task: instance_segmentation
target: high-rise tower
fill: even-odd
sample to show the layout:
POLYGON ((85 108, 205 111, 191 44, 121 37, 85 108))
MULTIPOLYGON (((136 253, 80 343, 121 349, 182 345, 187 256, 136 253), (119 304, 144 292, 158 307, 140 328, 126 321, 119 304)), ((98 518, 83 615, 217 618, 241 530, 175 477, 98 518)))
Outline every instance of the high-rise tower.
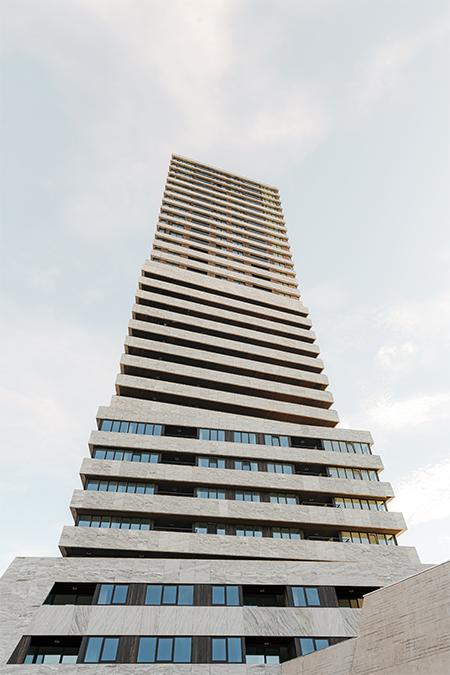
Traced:
MULTIPOLYGON (((393 494, 390 484, 380 480, 381 460, 373 451, 370 433, 340 428, 306 307, 300 299, 277 189, 179 156, 172 156, 151 257, 143 265, 112 402, 98 411, 98 429, 90 435, 89 454, 81 466, 82 489, 75 490, 71 503, 74 525, 64 527, 60 542, 62 558, 16 559, 4 578, 0 672, 13 672, 21 664, 64 664, 63 673, 76 672, 66 664, 107 664, 117 663, 112 672, 130 672, 123 664, 176 663, 169 672, 196 672, 195 664, 231 664, 225 672, 244 672, 243 663, 276 664, 357 636, 362 595, 422 569, 414 548, 399 546, 395 537, 406 528, 401 514, 387 510, 393 494)), ((142 665, 131 672, 161 672, 142 665)))

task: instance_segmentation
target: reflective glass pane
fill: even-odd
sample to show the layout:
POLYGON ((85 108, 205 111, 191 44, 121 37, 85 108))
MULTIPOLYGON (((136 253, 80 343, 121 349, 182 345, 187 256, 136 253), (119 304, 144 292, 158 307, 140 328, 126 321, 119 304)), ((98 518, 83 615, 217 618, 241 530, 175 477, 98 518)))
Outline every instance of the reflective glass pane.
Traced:
POLYGON ((325 648, 329 646, 329 640, 327 639, 321 639, 319 638, 315 640, 316 648, 316 650, 320 650, 325 648))
POLYGON ((157 661, 172 661, 173 642, 173 638, 159 638, 158 642, 157 653, 157 661))
POLYGON ((305 590, 307 602, 309 606, 320 606, 320 600, 318 590, 317 588, 306 588, 305 590))
POLYGON ((162 604, 176 604, 177 590, 177 585, 164 585, 163 588, 162 604))
POLYGON ((237 606, 240 604, 239 601, 239 590, 238 586, 227 586, 226 589, 226 604, 229 606, 237 606))
POLYGON ((176 663, 191 663, 192 639, 193 638, 179 637, 174 639, 174 648, 173 661, 176 663))
POLYGON ((102 420, 100 428, 103 431, 111 431, 112 427, 112 421, 110 420, 102 420))
POLYGON ((88 637, 87 647, 84 659, 84 662, 89 663, 95 663, 99 662, 100 658, 100 653, 102 645, 103 638, 99 637, 88 637))
POLYGON ((160 605, 161 603, 162 585, 151 585, 147 586, 145 602, 146 605, 160 605))
POLYGON ((139 644, 137 660, 138 663, 151 663, 155 661, 156 642, 156 638, 152 637, 141 637, 139 640, 139 644))
POLYGON ((128 590, 128 585, 122 584, 117 584, 115 587, 113 598, 113 603, 116 604, 122 604, 126 603, 128 590))
MULTIPOLYGON (((121 421, 123 422, 120 422, 120 429, 119 427, 120 432, 124 433, 128 432, 129 423, 125 421, 121 421)), ((113 426, 113 431, 114 429, 114 424, 113 426)))
POLYGON ((304 655, 309 654, 315 651, 314 640, 311 638, 301 638, 300 641, 301 651, 303 656, 304 655))
POLYGON ((225 603, 225 587, 223 586, 213 586, 212 589, 212 604, 215 605, 224 605, 225 603))
POLYGON ((94 452, 94 457, 98 459, 105 459, 106 455, 106 451, 102 449, 96 449, 94 452))
POLYGON ((228 662, 235 663, 242 662, 242 645, 241 638, 228 638, 228 662))
POLYGON ((114 662, 116 659, 119 640, 118 638, 105 638, 102 652, 101 657, 101 662, 114 662))
POLYGON ((137 433, 140 434, 144 434, 145 432, 145 424, 143 423, 139 423, 137 426, 137 433))
POLYGON ((211 657, 213 662, 222 661, 222 662, 226 661, 226 638, 211 638, 211 657))
POLYGON ((111 602, 113 590, 113 584, 102 584, 100 588, 99 596, 98 597, 97 604, 110 604, 111 602))
POLYGON ((193 605, 193 599, 194 587, 191 585, 180 585, 178 592, 178 605, 182 605, 191 606, 193 605))
POLYGON ((292 587, 292 592, 293 596, 294 606, 301 607, 307 606, 306 605, 306 601, 304 589, 303 587, 292 587))

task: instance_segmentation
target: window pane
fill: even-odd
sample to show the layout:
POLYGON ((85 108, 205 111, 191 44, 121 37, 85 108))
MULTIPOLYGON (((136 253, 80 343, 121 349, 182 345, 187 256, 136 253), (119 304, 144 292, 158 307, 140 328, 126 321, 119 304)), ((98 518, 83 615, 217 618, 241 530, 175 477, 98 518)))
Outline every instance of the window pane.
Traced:
POLYGON ((162 604, 176 604, 177 586, 175 585, 166 585, 164 586, 163 587, 163 593, 162 604))
POLYGON ((111 602, 112 595, 113 589, 113 585, 111 584, 102 584, 100 588, 100 590, 98 599, 97 604, 110 604, 111 602))
POLYGON ((99 637, 89 637, 88 640, 86 652, 84 662, 89 663, 95 663, 99 662, 100 656, 100 652, 102 644, 103 638, 99 637))
POLYGON ((235 663, 242 662, 242 647, 241 638, 228 638, 228 662, 235 663))
POLYGON ((303 587, 293 587, 292 590, 293 596, 294 606, 301 607, 307 606, 306 605, 305 593, 303 587))
POLYGON ((131 433, 136 433, 137 429, 137 423, 135 422, 130 422, 128 432, 131 433))
POLYGON ((226 589, 226 604, 229 606, 237 606, 240 604, 239 601, 239 590, 238 586, 227 586, 226 589))
POLYGON ((191 585, 180 585, 178 593, 178 605, 182 605, 193 606, 193 597, 194 587, 191 585))
POLYGON ((222 661, 226 661, 226 638, 211 638, 211 653, 213 662, 222 661))
POLYGON ((149 663, 155 661, 156 638, 150 637, 143 637, 139 639, 139 646, 137 660, 138 663, 149 663))
POLYGON ((309 606, 320 606, 320 600, 318 590, 317 588, 306 588, 305 590, 307 602, 309 606))
POLYGON ((173 638, 159 638, 158 642, 157 657, 157 661, 171 661, 172 659, 173 642, 173 638))
POLYGON ((123 584, 119 584, 115 586, 115 589, 113 597, 113 603, 116 604, 123 604, 126 602, 127 598, 128 589, 128 585, 123 584))
MULTIPOLYGON (((123 422, 120 422, 120 426, 119 428, 120 432, 124 433, 128 432, 129 423, 125 421, 121 421, 123 422)), ((113 430, 115 430, 114 428, 115 422, 113 425, 113 430)))
POLYGON ((316 650, 320 650, 325 648, 329 646, 329 640, 327 639, 316 639, 315 642, 316 646, 316 650))
POLYGON ((304 655, 309 654, 315 651, 314 643, 313 639, 309 638, 301 638, 300 641, 301 651, 303 656, 304 655))
POLYGON ((162 585, 148 585, 147 588, 145 602, 146 605, 161 605, 161 599, 162 585))
POLYGON ((103 420, 100 427, 101 431, 111 431, 112 427, 112 421, 110 420, 103 420))
POLYGON ((101 661, 103 662, 107 661, 111 662, 116 660, 119 638, 105 638, 101 657, 101 661))
POLYGON ((137 433, 143 435, 145 431, 145 424, 143 423, 138 423, 137 428, 137 433))
POLYGON ((191 662, 192 638, 181 637, 175 638, 174 645, 174 652, 173 661, 176 663, 187 663, 191 662))
POLYGON ((225 603, 225 587, 223 586, 213 586, 212 589, 212 604, 215 605, 224 605, 225 603))

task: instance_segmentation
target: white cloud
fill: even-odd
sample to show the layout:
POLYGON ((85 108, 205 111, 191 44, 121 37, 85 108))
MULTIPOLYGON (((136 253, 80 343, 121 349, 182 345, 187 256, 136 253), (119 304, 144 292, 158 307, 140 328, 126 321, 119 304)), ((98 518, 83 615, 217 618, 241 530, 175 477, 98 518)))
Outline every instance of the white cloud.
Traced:
POLYGON ((386 396, 376 402, 368 409, 368 415, 374 425, 379 425, 387 429, 398 430, 410 427, 416 427, 425 423, 436 422, 450 419, 450 393, 440 393, 438 394, 423 395, 401 400, 394 400, 391 396, 386 396))
POLYGON ((406 342, 399 345, 385 345, 379 348, 377 355, 377 358, 379 362, 385 369, 395 371, 401 370, 413 364, 417 355, 418 349, 417 345, 411 342, 406 342))
POLYGON ((419 33, 389 39, 384 43, 372 49, 365 64, 360 68, 356 83, 357 97, 361 105, 369 105, 395 89, 404 70, 412 61, 418 52, 424 47, 437 40, 449 30, 449 15, 437 17, 419 33))
POLYGON ((407 475, 396 483, 396 498, 392 503, 390 510, 401 511, 404 515, 408 525, 413 526, 450 517, 450 459, 437 464, 424 466, 407 475))

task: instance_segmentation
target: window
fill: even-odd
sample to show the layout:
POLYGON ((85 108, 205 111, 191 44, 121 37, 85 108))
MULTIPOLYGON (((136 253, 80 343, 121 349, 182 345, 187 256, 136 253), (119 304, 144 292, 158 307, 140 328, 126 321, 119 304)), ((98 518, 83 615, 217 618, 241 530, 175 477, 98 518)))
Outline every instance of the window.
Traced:
POLYGON ((267 462, 267 471, 282 474, 294 474, 294 468, 292 464, 282 463, 277 463, 267 462))
POLYGON ((140 637, 139 642, 137 660, 138 663, 171 663, 190 663, 192 659, 192 637, 140 637))
POLYGON ((199 437, 201 440, 220 441, 225 441, 225 430, 204 429, 200 429, 199 437))
POLYGON ((162 435, 162 425, 156 424, 151 424, 114 420, 100 420, 100 431, 141 434, 148 435, 162 435))
POLYGON ((44 604, 57 605, 65 605, 69 604, 74 605, 91 605, 96 589, 96 584, 86 583, 78 583, 74 584, 70 583, 64 583, 56 582, 53 586, 44 603, 44 604))
POLYGON ((145 601, 145 605, 175 605, 192 606, 194 597, 194 585, 168 585, 153 584, 147 585, 145 601))
POLYGON ((295 607, 317 606, 321 605, 318 588, 316 587, 311 587, 294 586, 292 589, 293 603, 295 607))
POLYGON ((386 511, 387 509, 385 502, 380 500, 365 499, 337 497, 334 500, 335 506, 338 508, 347 508, 367 510, 371 510, 386 511))
POLYGON ((160 458, 158 453, 150 452, 142 452, 123 450, 119 450, 104 448, 95 448, 92 457, 96 459, 127 461, 153 463, 158 463, 160 458))
POLYGON ((234 442, 254 444, 258 443, 257 442, 257 437, 255 433, 243 432, 233 432, 234 436, 233 438, 234 442))
POLYGON ((356 532, 344 531, 340 533, 340 540, 347 543, 379 544, 384 545, 398 545, 395 536, 391 534, 378 533, 356 532))
POLYGON ((288 528, 272 528, 272 538, 277 539, 295 539, 297 540, 302 538, 300 530, 296 529, 288 528))
POLYGON ((119 604, 125 604, 127 600, 128 590, 128 585, 124 584, 101 584, 98 597, 96 604, 102 605, 119 604))
POLYGON ((242 501, 256 502, 260 502, 260 494, 256 492, 244 490, 238 490, 236 491, 235 492, 235 500, 242 501))
POLYGON ((258 471, 258 464, 256 461, 244 460, 234 460, 234 469, 246 471, 258 471))
POLYGON ((225 459, 212 456, 197 456, 197 466, 202 467, 210 468, 214 468, 225 469, 225 459))
POLYGON ((195 492, 197 498, 210 499, 225 499, 225 490, 223 489, 215 488, 201 487, 196 489, 196 494, 195 492))
POLYGON ((214 523, 198 523, 194 525, 194 532, 201 534, 209 534, 226 535, 226 530, 225 525, 221 525, 214 523))
POLYGON ((289 447, 289 436, 281 436, 268 434, 264 434, 264 444, 267 445, 276 446, 289 447))
POLYGON ((239 586, 229 586, 221 585, 219 586, 212 586, 211 593, 211 604, 214 605, 237 606, 241 605, 239 595, 239 586))
POLYGON ((322 440, 323 450, 337 452, 343 452, 370 455, 371 453, 370 445, 366 443, 344 441, 330 440, 322 440))
POLYGON ((306 655, 325 648, 330 646, 330 642, 328 638, 301 638, 299 639, 301 654, 306 655))
POLYGON ((260 527, 246 526, 236 526, 235 533, 237 536, 250 537, 262 537, 262 530, 260 527))
POLYGON ((154 485, 150 483, 128 481, 106 480, 99 480, 89 479, 86 484, 86 490, 91 491, 125 492, 136 494, 154 494, 155 490, 154 485))
POLYGON ((337 478, 342 478, 362 480, 378 481, 379 479, 377 471, 370 469, 366 469, 346 467, 328 467, 328 472, 329 476, 337 478))
POLYGON ((294 505, 298 503, 298 498, 294 495, 289 495, 281 493, 279 494, 270 494, 270 503, 275 504, 294 505))
POLYGON ((83 662, 86 663, 111 663, 116 662, 119 640, 119 638, 93 637, 88 637, 86 651, 83 662))
POLYGON ((211 660, 214 664, 216 662, 233 663, 242 663, 243 659, 242 652, 242 640, 238 637, 228 637, 226 638, 211 638, 211 660))
POLYGON ((139 518, 117 517, 83 514, 78 517, 76 525, 80 527, 86 527, 107 528, 133 530, 151 530, 151 521, 146 519, 139 518))
POLYGON ((30 644, 26 655, 23 661, 24 664, 63 664, 76 663, 78 658, 79 649, 81 644, 81 638, 65 636, 59 637, 36 637, 31 638, 30 644))

